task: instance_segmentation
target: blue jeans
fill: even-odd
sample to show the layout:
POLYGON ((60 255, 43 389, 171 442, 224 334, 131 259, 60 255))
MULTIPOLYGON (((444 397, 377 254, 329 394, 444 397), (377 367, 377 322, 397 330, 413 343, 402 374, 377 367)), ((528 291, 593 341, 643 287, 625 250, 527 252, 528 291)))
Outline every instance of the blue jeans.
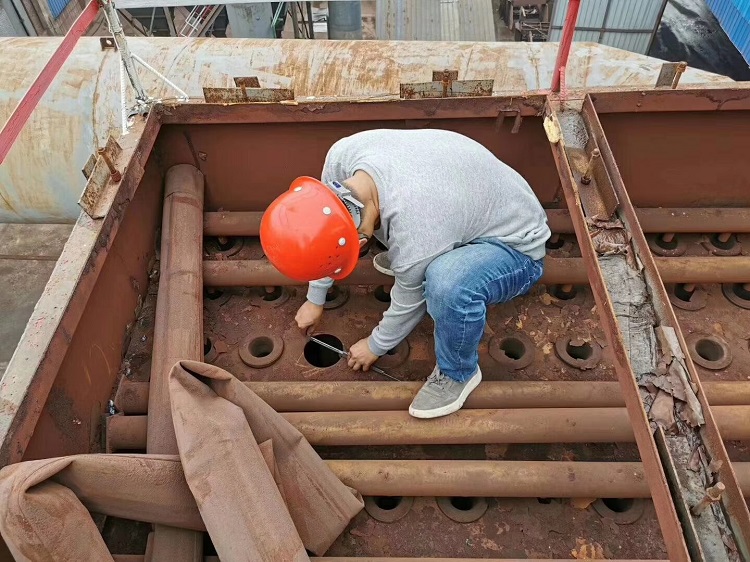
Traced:
POLYGON ((517 296, 527 293, 540 278, 543 271, 543 260, 537 261, 513 249, 496 239, 479 239, 441 255, 431 262, 426 271, 425 292, 428 314, 433 318, 435 326, 435 347, 438 365, 442 373, 459 382, 467 381, 476 371, 478 364, 478 346, 484 331, 487 306, 508 301, 517 296))

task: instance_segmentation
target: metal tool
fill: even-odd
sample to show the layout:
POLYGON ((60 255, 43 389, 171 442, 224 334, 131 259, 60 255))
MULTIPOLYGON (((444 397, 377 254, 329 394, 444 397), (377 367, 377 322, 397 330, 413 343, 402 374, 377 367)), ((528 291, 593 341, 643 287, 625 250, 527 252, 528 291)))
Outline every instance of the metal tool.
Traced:
MULTIPOLYGON (((338 354, 342 357, 349 357, 349 351, 341 350, 314 337, 310 335, 309 339, 317 344, 338 354)), ((395 381, 400 382, 400 380, 390 375, 380 368, 372 365, 369 369, 395 381)))

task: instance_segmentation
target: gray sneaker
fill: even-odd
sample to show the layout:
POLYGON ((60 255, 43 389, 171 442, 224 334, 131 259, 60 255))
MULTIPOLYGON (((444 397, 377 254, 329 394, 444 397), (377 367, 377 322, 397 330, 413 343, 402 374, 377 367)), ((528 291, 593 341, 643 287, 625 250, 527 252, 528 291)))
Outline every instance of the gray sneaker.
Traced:
POLYGON ((409 414, 414 417, 423 419, 441 417, 457 411, 462 407, 469 394, 478 386, 482 379, 481 371, 478 366, 475 374, 464 383, 458 382, 441 373, 437 365, 413 400, 409 408, 409 414))

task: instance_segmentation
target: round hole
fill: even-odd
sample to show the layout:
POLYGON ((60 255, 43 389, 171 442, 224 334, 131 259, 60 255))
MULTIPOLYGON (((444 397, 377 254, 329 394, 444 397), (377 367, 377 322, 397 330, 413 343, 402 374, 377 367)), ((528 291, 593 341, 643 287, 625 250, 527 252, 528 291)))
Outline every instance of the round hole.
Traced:
POLYGON ((695 286, 693 285, 689 291, 685 289, 686 284, 677 284, 674 289, 674 293, 677 298, 685 302, 689 302, 695 293, 695 286))
POLYGON ((326 296, 326 302, 331 302, 338 298, 341 292, 340 287, 334 285, 327 291, 326 296))
POLYGON ((697 341, 695 345, 695 349, 699 356, 707 361, 716 362, 721 361, 724 357, 724 349, 715 341, 703 338, 697 341))
POLYGON ((375 504, 381 509, 385 511, 389 511, 397 508, 401 503, 403 498, 399 496, 378 496, 373 498, 375 504))
POLYGON ((508 358, 514 360, 520 360, 525 355, 526 349, 524 343, 518 339, 513 337, 509 337, 504 339, 500 342, 499 347, 508 358))
POLYGON ((566 350, 569 355, 575 359, 580 360, 587 360, 592 357, 593 353, 593 349, 589 342, 583 342, 579 345, 574 344, 573 341, 569 341, 566 347, 566 350))
POLYGON ((234 238, 224 238, 223 236, 219 236, 216 240, 216 244, 222 252, 225 252, 235 244, 234 238))
POLYGON ((562 248, 565 244, 565 240, 561 237, 559 235, 553 234, 551 238, 549 238, 545 244, 546 248, 554 250, 562 248))
POLYGON ((669 300, 674 306, 683 310, 696 311, 705 307, 707 303, 707 296, 706 292, 701 286, 693 284, 676 284, 668 288, 669 300))
POLYGON ((722 291, 724 295, 730 302, 739 307, 745 309, 750 309, 750 284, 736 283, 724 283, 722 286, 722 291))
POLYGON ((526 368, 534 361, 535 355, 535 343, 521 332, 516 332, 506 335, 498 335, 491 337, 488 343, 488 351, 490 356, 500 364, 507 368, 517 370, 526 368))
POLYGON ((468 523, 476 521, 484 515, 488 507, 487 499, 479 497, 436 497, 438 507, 447 517, 454 521, 461 523, 468 523))
POLYGON ((238 348, 240 359, 248 366, 254 368, 264 368, 269 366, 276 362, 282 355, 284 348, 284 342, 282 338, 275 336, 259 335, 251 334, 244 339, 238 348))
POLYGON ((386 303, 390 303, 391 301, 390 292, 386 291, 384 286, 382 285, 375 288, 374 293, 375 298, 379 301, 386 303))
POLYGON ((460 511, 469 511, 475 507, 476 503, 476 499, 471 497, 451 497, 450 500, 451 505, 456 509, 460 511))
POLYGON ((218 356, 218 353, 214 344, 213 337, 205 335, 204 338, 204 356, 203 361, 210 364, 214 362, 218 356))
POLYGON ((698 333, 694 333, 687 336, 688 350, 693 361, 698 365, 707 369, 716 370, 724 369, 730 365, 732 361, 732 353, 730 347, 724 339, 714 334, 698 333))
POLYGON ((627 511, 632 508, 636 501, 632 498, 602 498, 602 501, 605 506, 611 510, 616 513, 623 513, 627 511))
POLYGON ((717 248, 724 250, 730 250, 736 246, 737 242, 736 236, 732 235, 724 242, 719 239, 720 234, 716 233, 710 236, 710 243, 717 248))
POLYGON ((283 287, 279 286, 274 287, 268 287, 264 292, 263 300, 267 302, 272 302, 278 300, 284 294, 283 287))
POLYGON ((602 355, 602 347, 596 342, 587 340, 580 338, 560 337, 555 342, 555 350, 557 355, 563 362, 572 367, 582 370, 593 369, 598 365, 602 355))
POLYGON ((255 357, 261 358, 269 356, 274 351, 274 344, 270 337, 261 336, 251 341, 249 345, 249 352, 255 357))
POLYGON ((663 235, 660 235, 655 238, 655 242, 657 246, 658 246, 664 250, 673 250, 677 248, 679 244, 679 240, 677 236, 673 236, 671 240, 668 241, 664 240, 663 235))
POLYGON ((208 288, 205 292, 206 298, 210 299, 211 300, 217 300, 221 298, 223 296, 224 292, 218 289, 214 288, 208 288))
POLYGON ((383 523, 392 523, 405 517, 409 513, 414 502, 414 497, 386 496, 366 496, 364 499, 364 507, 366 512, 374 519, 383 523))
POLYGON ((592 507, 601 517, 613 520, 618 525, 625 525, 634 523, 642 517, 645 509, 645 502, 643 499, 623 498, 600 498, 593 502, 592 507))
POLYGON ((745 288, 745 284, 739 283, 735 283, 732 287, 732 291, 737 297, 741 299, 750 301, 750 291, 745 288))
POLYGON ((578 289, 574 286, 555 285, 550 288, 550 293, 556 298, 560 300, 572 300, 577 294, 578 289))
MULTIPOLYGON (((332 366, 340 360, 340 355, 333 351, 324 347, 312 340, 307 342, 304 348, 304 356, 308 363, 316 367, 323 368, 332 366)), ((318 334, 314 337, 328 344, 339 349, 344 349, 341 340, 330 334, 318 334)))

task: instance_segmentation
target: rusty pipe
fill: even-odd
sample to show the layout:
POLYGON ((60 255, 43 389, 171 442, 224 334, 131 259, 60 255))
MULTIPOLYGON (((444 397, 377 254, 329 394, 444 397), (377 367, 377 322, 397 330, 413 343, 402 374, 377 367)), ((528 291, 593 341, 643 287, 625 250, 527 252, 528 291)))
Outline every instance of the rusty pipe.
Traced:
MULTIPOLYGON (((406 410, 423 382, 356 382, 348 381, 280 382, 246 382, 245 384, 278 412, 372 411, 406 410)), ((558 381, 552 382, 530 381, 485 381, 470 396, 464 405, 465 409, 536 408, 591 408, 624 407, 624 402, 620 393, 619 382, 598 382, 558 381)), ((726 405, 750 405, 750 381, 728 382, 716 381, 702 384, 708 400, 713 406, 726 405)), ((123 380, 119 385, 115 398, 115 406, 121 412, 130 415, 148 413, 148 383, 123 380)))
POLYGON ((171 167, 166 173, 160 261, 160 274, 155 317, 149 399, 150 416, 148 430, 148 453, 173 454, 178 453, 171 414, 168 381, 169 371, 178 360, 203 360, 202 277, 202 214, 204 187, 204 178, 200 171, 192 165, 182 164, 171 167))
MULTIPOLYGON (((750 257, 743 256, 731 257, 682 257, 654 258, 664 283, 743 283, 750 282, 750 257)), ((305 284, 284 276, 266 260, 217 260, 203 262, 203 275, 206 286, 226 287, 241 286, 239 287, 276 285, 291 286, 305 284)), ((589 284, 583 258, 560 258, 546 257, 545 262, 545 271, 539 283, 565 285, 580 285, 589 284)), ((392 285, 393 278, 376 271, 370 259, 363 259, 356 266, 354 272, 342 282, 351 285, 392 285)))
MULTIPOLYGON (((180 164, 167 169, 165 181, 160 260, 160 273, 155 314, 149 400, 146 447, 147 453, 164 454, 177 454, 178 450, 171 413, 168 379, 171 368, 179 360, 203 360, 203 292, 202 261, 204 176, 194 165, 180 164)), ((177 562, 196 562, 202 559, 202 536, 198 532, 161 525, 155 525, 152 560, 173 560, 177 562)))
MULTIPOLYGON (((370 556, 345 556, 341 557, 337 556, 332 557, 326 556, 322 556, 319 558, 315 557, 315 562, 477 562, 480 558, 394 558, 390 556, 382 557, 378 556, 374 557, 370 556)), ((557 559, 551 558, 538 559, 532 558, 525 558, 521 561, 508 558, 482 558, 481 562, 571 562, 566 558, 561 558, 557 559)), ((112 559, 116 562, 146 562, 147 557, 140 554, 113 554, 112 559)), ((623 560, 615 559, 608 562, 670 562, 667 560, 623 560)), ((202 562, 219 562, 219 556, 206 556, 202 562)))
MULTIPOLYGON (((722 233, 726 232, 741 233, 750 232, 750 209, 746 208, 637 208, 636 213, 642 230, 646 233, 722 233)), ((204 234, 208 236, 258 236, 263 212, 205 212, 204 217, 204 234)), ((573 226, 567 209, 546 209, 548 223, 552 233, 565 234, 574 234, 573 226)))
MULTIPOLYGON (((634 436, 625 408, 540 408, 534 409, 463 410, 449 416, 425 422, 411 417, 406 411, 306 412, 283 413, 284 417, 297 428, 313 446, 325 446, 463 444, 558 443, 633 442, 634 436)), ((145 433, 133 439, 136 432, 132 425, 139 424, 143 428, 145 416, 112 416, 108 421, 107 441, 113 451, 142 449, 145 445, 145 433), (123 432, 129 439, 122 439, 123 432)), ((712 409, 724 439, 729 440, 750 439, 750 406, 717 406, 712 409)))

